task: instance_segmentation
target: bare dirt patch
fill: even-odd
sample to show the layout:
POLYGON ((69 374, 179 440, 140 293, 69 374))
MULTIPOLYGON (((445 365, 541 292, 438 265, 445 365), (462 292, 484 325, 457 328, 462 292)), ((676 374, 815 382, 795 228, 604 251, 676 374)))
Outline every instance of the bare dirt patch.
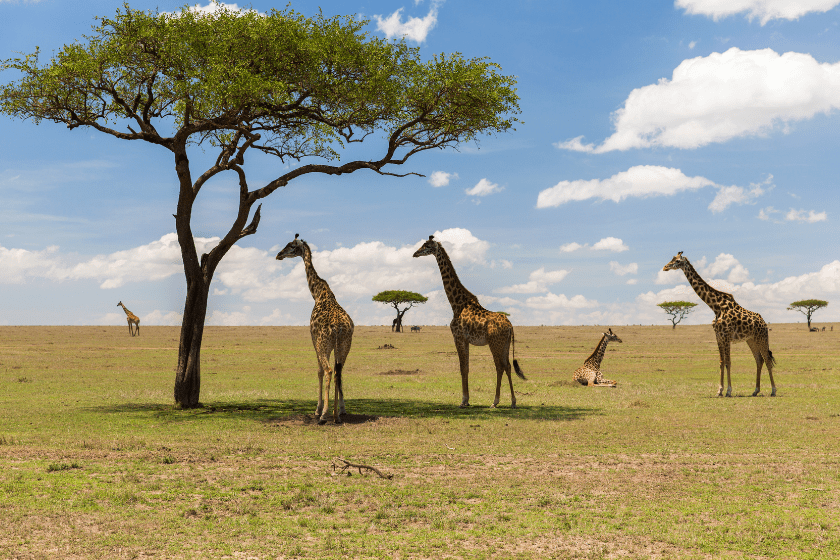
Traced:
POLYGON ((422 373, 420 369, 411 370, 396 369, 392 370, 381 372, 377 375, 392 376, 415 375, 422 373))

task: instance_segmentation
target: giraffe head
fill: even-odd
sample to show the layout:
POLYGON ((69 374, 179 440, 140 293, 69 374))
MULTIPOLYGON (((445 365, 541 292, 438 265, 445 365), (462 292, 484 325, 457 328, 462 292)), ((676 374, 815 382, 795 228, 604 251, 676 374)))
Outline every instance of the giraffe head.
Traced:
POLYGON ((413 257, 419 257, 423 256, 432 255, 436 256, 440 245, 437 241, 434 240, 434 236, 430 235, 428 240, 414 253, 413 257))
POLYGON ((122 302, 121 301, 116 305, 119 306, 123 306, 122 302))
POLYGON ((672 260, 663 267, 663 271, 667 271, 679 269, 684 269, 689 263, 687 259, 682 256, 682 250, 677 255, 672 258, 672 260))
POLYGON ((607 340, 607 341, 616 342, 622 343, 623 342, 617 335, 612 332, 611 327, 607 332, 603 333, 607 340))
POLYGON ((303 246, 305 242, 301 239, 299 239, 299 234, 295 234, 295 239, 287 244, 276 256, 276 260, 282 260, 286 258, 301 257, 304 255, 303 246))

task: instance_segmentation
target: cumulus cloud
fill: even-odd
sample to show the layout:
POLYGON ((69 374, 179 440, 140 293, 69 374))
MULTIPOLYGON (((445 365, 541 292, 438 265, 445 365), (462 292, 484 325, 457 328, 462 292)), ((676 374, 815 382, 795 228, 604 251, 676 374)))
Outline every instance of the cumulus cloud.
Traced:
POLYGON ((572 252, 583 249, 603 251, 621 252, 629 250, 629 247, 621 239, 613 237, 607 237, 600 240, 591 246, 588 243, 584 244, 573 242, 565 244, 560 247, 560 252, 572 252))
POLYGON ((684 60, 673 72, 671 79, 663 78, 656 83, 632 90, 622 107, 613 114, 615 133, 598 146, 583 143, 581 137, 555 144, 558 148, 595 153, 661 146, 689 149, 745 136, 765 135, 780 125, 787 132, 790 123, 811 118, 820 113, 828 113, 840 106, 840 63, 819 63, 809 54, 789 52, 780 55, 771 49, 747 51, 731 48, 725 52, 684 60))
POLYGON ((772 184, 772 174, 763 183, 757 184, 751 184, 749 188, 734 186, 720 187, 717 194, 708 207, 712 212, 716 213, 721 212, 729 206, 733 204, 750 204, 757 198, 766 193, 764 186, 772 184))
POLYGON ((621 252, 629 250, 629 248, 621 239, 613 237, 608 237, 600 240, 592 246, 592 250, 602 250, 616 252, 621 252))
POLYGON ((619 276, 624 276, 628 274, 636 274, 638 271, 638 263, 631 263, 627 265, 621 265, 616 261, 612 261, 609 263, 610 267, 610 271, 619 276))
POLYGON ((546 271, 544 267, 532 272, 529 276, 529 281, 524 284, 520 284, 493 290, 498 293, 520 293, 522 294, 548 292, 548 285, 561 282, 570 272, 566 270, 546 271))
MULTIPOLYGON (((729 292, 733 284, 749 281, 749 271, 732 254, 720 253, 710 265, 705 256, 696 261, 691 261, 694 268, 706 282, 716 289, 729 292)), ((664 271, 660 269, 655 280, 655 284, 679 284, 687 281, 682 270, 664 271)))
POLYGON ((572 252, 576 251, 585 247, 585 245, 582 245, 576 242, 572 242, 563 245, 559 248, 560 252, 572 252))
POLYGON ((715 186, 714 182, 703 177, 688 177, 678 169, 647 165, 632 167, 626 171, 620 172, 606 179, 563 181, 552 187, 541 191, 538 196, 537 208, 556 207, 569 202, 596 198, 603 201, 608 200, 619 202, 629 197, 644 198, 654 196, 670 196, 682 191, 696 190, 709 186, 715 186))
POLYGON ((769 221, 772 220, 772 215, 780 212, 780 211, 771 206, 767 207, 759 210, 758 218, 765 221, 769 221))
POLYGON ((450 173, 442 171, 436 171, 431 174, 428 180, 429 184, 430 184, 434 187, 440 187, 447 186, 452 178, 457 179, 459 174, 455 173, 450 173))
POLYGON ((602 201, 611 200, 617 203, 631 197, 642 198, 657 196, 669 196, 686 191, 692 191, 712 186, 717 189, 717 194, 708 207, 714 213, 720 212, 734 204, 749 204, 772 188, 772 174, 762 183, 754 183, 747 187, 720 185, 702 176, 688 177, 680 169, 646 165, 632 167, 626 171, 618 173, 606 179, 563 181, 552 187, 538 193, 537 208, 557 207, 570 202, 595 198, 602 201))
POLYGON ((482 178, 474 187, 465 190, 466 194, 473 196, 486 196, 503 190, 503 187, 499 187, 499 185, 492 183, 485 178, 482 178))
POLYGON ((729 16, 745 12, 750 20, 759 19, 762 26, 774 19, 781 19, 794 20, 808 13, 817 12, 826 12, 840 4, 840 0, 725 0, 675 0, 675 7, 684 9, 686 14, 697 15, 704 15, 712 18, 716 21, 729 16))
POLYGON ((809 223, 813 223, 827 220, 827 213, 823 211, 818 213, 813 210, 807 212, 803 209, 797 210, 791 208, 785 217, 786 220, 791 221, 801 221, 809 223))
POLYGON ((374 19, 376 20, 377 30, 383 32, 388 39, 403 38, 419 43, 425 42, 429 32, 436 26, 439 6, 443 1, 433 1, 430 7, 428 14, 422 18, 412 17, 403 22, 402 17, 403 8, 398 9, 390 15, 384 18, 379 15, 374 15, 374 19))
MULTIPOLYGON (((237 4, 230 4, 213 0, 211 0, 205 7, 197 3, 193 6, 188 7, 188 11, 201 15, 212 15, 219 11, 224 9, 231 12, 237 12, 241 13, 250 12, 256 12, 255 10, 243 8, 239 8, 237 4)), ((180 16, 180 11, 176 12, 161 12, 161 15, 176 17, 180 16)))
POLYGON ((590 300, 581 295, 576 295, 570 298, 562 294, 557 295, 550 292, 547 295, 528 298, 525 303, 527 307, 541 310, 562 309, 560 308, 573 309, 579 309, 598 306, 597 300, 590 300))

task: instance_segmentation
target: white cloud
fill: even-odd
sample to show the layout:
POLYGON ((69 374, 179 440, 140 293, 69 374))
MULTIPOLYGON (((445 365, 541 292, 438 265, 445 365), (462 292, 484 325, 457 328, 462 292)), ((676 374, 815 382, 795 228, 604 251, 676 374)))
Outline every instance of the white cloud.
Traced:
MULTIPOLYGON (((223 9, 232 12, 244 13, 249 12, 257 12, 251 9, 239 8, 237 4, 230 4, 222 2, 210 1, 206 6, 202 6, 198 3, 187 8, 189 12, 191 12, 202 15, 213 15, 223 9)), ((180 10, 177 12, 161 12, 161 15, 165 15, 173 17, 180 17, 180 10)))
POLYGON ((767 180, 760 184, 755 183, 750 185, 749 189, 743 187, 733 186, 723 187, 719 188, 718 193, 708 207, 712 212, 716 213, 721 212, 729 206, 733 204, 749 204, 766 192, 762 185, 772 185, 772 175, 770 175, 767 180))
POLYGON ((621 252, 629 250, 629 248, 621 239, 613 237, 608 237, 600 240, 592 246, 592 250, 603 250, 615 252, 621 252))
POLYGON ((791 208, 785 217, 786 220, 791 221, 801 221, 809 223, 813 223, 827 220, 827 213, 823 211, 818 213, 813 210, 807 212, 803 209, 797 210, 791 208))
POLYGON ((436 171, 431 174, 428 180, 429 184, 430 184, 434 187, 440 187, 447 186, 452 178, 457 179, 459 174, 455 173, 450 173, 442 171, 436 171))
POLYGON ((828 113, 840 106, 840 63, 819 63, 809 54, 788 52, 781 55, 770 49, 744 51, 733 47, 725 52, 684 60, 673 72, 671 79, 663 78, 656 83, 633 90, 622 107, 613 114, 615 133, 598 146, 581 143, 581 137, 555 144, 559 148, 598 153, 659 146, 690 149, 743 136, 765 135, 781 124, 786 132, 790 123, 811 118, 818 113, 828 113))
POLYGON ((780 211, 771 206, 759 210, 758 218, 765 221, 769 221, 772 220, 772 214, 780 213, 780 211))
POLYGON ((616 261, 612 261, 609 263, 610 267, 610 271, 619 276, 624 276, 628 274, 638 274, 638 263, 631 263, 627 265, 621 265, 616 261))
MULTIPOLYGON (((728 271, 730 272, 725 279, 732 284, 745 282, 749 280, 749 272, 732 254, 721 253, 716 257, 715 261, 708 266, 699 266, 699 273, 711 284, 713 282, 708 278, 717 278, 728 271)), ((701 262, 705 262, 705 257, 701 262)))
POLYGON ((522 294, 548 292, 548 285, 561 282, 570 272, 566 270, 546 271, 544 267, 540 268, 529 275, 529 281, 524 284, 520 284, 493 290, 497 293, 520 293, 522 294))
POLYGON ((503 187, 499 187, 499 185, 492 183, 485 178, 482 178, 473 188, 465 190, 466 194, 473 196, 486 196, 503 190, 503 187))
POLYGON ((594 300, 589 300, 581 295, 576 295, 569 299, 563 294, 556 295, 550 292, 544 296, 531 297, 526 300, 525 305, 530 308, 544 310, 559 309, 563 308, 568 309, 579 309, 598 306, 598 302, 594 300))
POLYGON ((692 50, 693 50, 696 45, 697 45, 697 41, 691 41, 688 46, 689 49, 692 50))
POLYGON ((840 0, 681 0, 675 0, 675 7, 684 9, 687 14, 695 14, 709 16, 716 21, 735 14, 746 12, 749 19, 759 19, 762 26, 774 19, 781 19, 794 20, 808 13, 815 12, 826 12, 840 4, 840 0))
POLYGON ((559 250, 562 252, 572 252, 576 251, 585 247, 585 245, 582 245, 576 242, 573 242, 562 245, 559 250))
POLYGON ((589 180, 561 181, 556 185, 539 193, 536 208, 556 207, 569 202, 586 200, 592 198, 619 202, 629 197, 669 196, 685 190, 695 190, 709 186, 716 186, 714 182, 703 177, 688 177, 678 169, 656 166, 645 165, 632 167, 626 171, 620 172, 604 180, 595 179, 589 180))
POLYGON ((402 20, 402 8, 397 9, 394 13, 384 18, 379 15, 374 15, 374 19, 376 20, 377 30, 383 32, 388 39, 403 38, 419 43, 423 43, 426 39, 429 33, 435 26, 437 22, 438 10, 441 1, 433 1, 428 14, 422 18, 413 17, 409 18, 404 23, 402 20))

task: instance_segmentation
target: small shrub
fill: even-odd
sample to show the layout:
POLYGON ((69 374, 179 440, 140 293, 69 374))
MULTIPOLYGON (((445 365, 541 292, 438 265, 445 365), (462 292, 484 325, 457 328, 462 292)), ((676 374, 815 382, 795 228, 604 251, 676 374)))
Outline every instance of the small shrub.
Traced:
POLYGON ((51 463, 47 468, 47 472, 55 472, 73 469, 79 469, 82 467, 76 462, 69 463, 51 463))

